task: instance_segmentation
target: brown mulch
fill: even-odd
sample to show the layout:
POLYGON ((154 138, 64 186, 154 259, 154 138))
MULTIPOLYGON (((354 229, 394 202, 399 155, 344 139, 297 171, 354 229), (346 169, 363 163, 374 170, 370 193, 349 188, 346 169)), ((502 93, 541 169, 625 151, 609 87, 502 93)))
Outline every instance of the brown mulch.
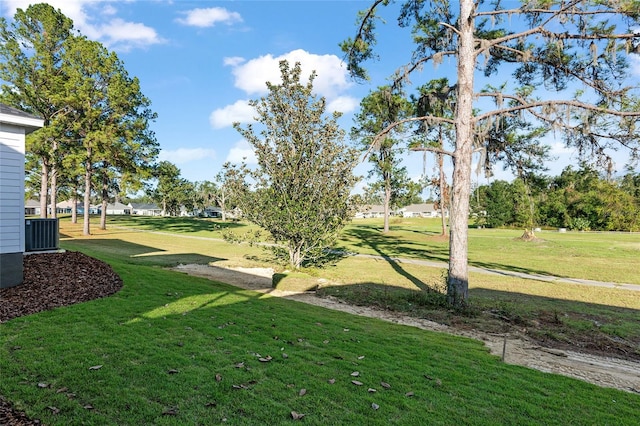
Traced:
MULTIPOLYGON (((78 252, 65 252, 63 253, 54 253, 32 254, 24 257, 24 278, 22 284, 11 288, 0 289, 0 324, 14 318, 60 307, 101 298, 115 293, 122 288, 122 280, 108 264, 78 252)), ((29 419, 24 413, 13 409, 9 402, 0 395, 0 426, 22 426, 41 425, 41 421, 29 419)))

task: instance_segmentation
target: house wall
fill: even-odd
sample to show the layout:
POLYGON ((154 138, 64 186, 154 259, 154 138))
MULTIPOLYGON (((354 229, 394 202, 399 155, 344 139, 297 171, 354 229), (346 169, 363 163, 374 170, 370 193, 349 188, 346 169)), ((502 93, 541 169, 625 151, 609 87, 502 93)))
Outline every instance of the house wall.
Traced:
POLYGON ((25 129, 22 127, 0 122, 0 269, 0 288, 11 287, 22 283, 23 277, 23 254, 25 243, 24 201, 24 181, 25 129))

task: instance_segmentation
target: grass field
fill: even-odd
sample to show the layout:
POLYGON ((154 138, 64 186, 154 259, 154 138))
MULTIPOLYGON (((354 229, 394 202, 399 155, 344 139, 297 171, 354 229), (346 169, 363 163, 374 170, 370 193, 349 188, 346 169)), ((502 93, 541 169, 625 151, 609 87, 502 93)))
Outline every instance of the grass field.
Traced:
MULTIPOLYGON (((339 297, 353 304, 373 305, 448 324, 465 326, 499 333, 526 326, 532 337, 563 344, 587 346, 595 350, 615 350, 640 358, 640 329, 636 314, 640 307, 640 294, 634 291, 471 273, 470 278, 471 308, 462 314, 444 308, 428 289, 443 290, 445 269, 388 260, 346 256, 320 269, 306 270, 315 286, 318 277, 327 279, 334 285, 321 289, 320 293, 339 297), (611 348, 611 339, 620 342, 620 348, 611 348)), ((74 238, 64 243, 70 248, 92 254, 112 252, 128 256, 129 261, 144 265, 173 266, 179 263, 210 263, 222 266, 275 266, 268 252, 256 246, 228 244, 222 241, 222 230, 231 228, 240 234, 253 227, 239 223, 181 218, 141 218, 124 216, 112 219, 107 231, 97 231, 89 238, 81 237, 81 226, 62 221, 62 233, 74 238)), ((538 242, 528 243, 518 239, 522 231, 470 229, 470 263, 499 269, 619 282, 637 283, 640 278, 637 272, 640 252, 640 234, 562 233, 543 231, 538 242), (528 259, 537 258, 542 267, 526 267, 528 259), (599 276, 589 276, 589 269, 599 270, 599 276), (576 252, 582 253, 579 267, 572 265, 578 262, 576 252), (598 269, 591 264, 609 265, 598 269)), ((339 244, 342 249, 368 254, 411 259, 446 260, 447 242, 439 237, 439 221, 431 219, 393 219, 390 234, 382 235, 382 220, 355 221, 345 230, 339 244)))
MULTIPOLYGON (((323 425, 523 424, 593 425, 635 425, 640 414, 640 396, 503 363, 489 354, 480 342, 349 315, 255 293, 164 269, 179 263, 210 263, 229 266, 266 266, 270 256, 257 247, 220 242, 220 227, 242 225, 183 219, 167 221, 165 226, 154 218, 121 218, 89 238, 80 236, 80 226, 62 220, 62 247, 77 250, 108 262, 124 280, 124 289, 110 297, 0 323, 0 393, 31 415, 50 425, 192 425, 201 424, 269 425, 295 423, 291 411, 306 415, 298 423, 323 425), (158 233, 140 232, 129 227, 134 226, 158 233)), ((527 315, 545 310, 572 314, 565 323, 589 335, 577 314, 606 319, 613 332, 632 340, 640 335, 637 317, 640 306, 639 293, 471 274, 471 295, 478 307, 503 310, 502 314, 527 315)), ((329 287, 361 302, 384 303, 415 312, 416 288, 421 285, 437 287, 442 282, 440 269, 347 256, 322 270, 305 271, 312 276, 326 276, 339 285, 329 287), (411 294, 415 299, 397 296, 411 294)), ((626 270, 623 264, 637 249, 638 235, 614 235, 608 244, 587 234, 540 235, 551 248, 546 261, 535 267, 509 264, 512 253, 498 254, 485 251, 536 250, 515 240, 519 231, 505 231, 471 230, 471 261, 571 275, 555 256, 577 252, 613 261, 610 269, 626 270), (580 238, 592 249, 582 250, 580 238), (607 244, 617 247, 608 252, 607 244)), ((379 237, 377 222, 357 223, 347 229, 341 246, 366 253, 416 258, 447 245, 434 237, 437 227, 413 221, 394 224, 393 235, 379 237)), ((425 301, 422 310, 452 321, 451 314, 425 301)), ((455 317, 468 322, 486 321, 479 315, 455 317)))

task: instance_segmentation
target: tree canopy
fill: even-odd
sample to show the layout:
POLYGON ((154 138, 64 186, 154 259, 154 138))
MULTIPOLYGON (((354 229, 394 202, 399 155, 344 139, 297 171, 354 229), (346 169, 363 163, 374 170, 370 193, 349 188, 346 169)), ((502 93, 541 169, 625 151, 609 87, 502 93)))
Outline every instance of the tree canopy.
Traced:
MULTIPOLYGON (((468 226, 472 155, 477 141, 485 141, 489 133, 504 117, 519 116, 562 135, 566 145, 594 158, 605 166, 612 165, 608 150, 613 147, 627 147, 631 161, 637 160, 640 150, 637 129, 640 119, 639 86, 629 76, 629 54, 640 49, 640 38, 637 32, 640 18, 640 0, 626 0, 606 2, 594 0, 550 0, 510 2, 494 1, 406 0, 400 3, 397 21, 399 26, 412 30, 414 43, 409 64, 400 64, 393 75, 394 89, 404 94, 412 76, 414 82, 425 64, 437 65, 450 58, 455 65, 455 78, 451 87, 456 93, 455 111, 451 118, 431 114, 409 118, 391 124, 377 136, 382 139, 395 126, 411 121, 427 124, 450 123, 455 130, 455 149, 451 154, 454 164, 450 226, 450 248, 447 290, 450 303, 463 305, 468 297, 468 226), (506 84, 478 87, 477 78, 483 75, 494 79, 503 78, 506 84)), ((342 43, 350 73, 357 78, 368 78, 364 63, 375 58, 376 29, 384 9, 395 3, 388 0, 376 0, 361 14, 356 35, 342 43)))
POLYGON ((313 94, 314 71, 305 85, 301 81, 301 68, 298 62, 292 68, 287 61, 280 61, 281 84, 267 83, 268 93, 265 97, 250 102, 255 109, 260 130, 253 123, 243 127, 237 122, 233 126, 254 147, 258 162, 257 167, 250 169, 246 164, 240 167, 228 165, 225 183, 233 188, 234 199, 246 218, 268 231, 276 242, 285 244, 289 264, 297 269, 305 262, 323 257, 340 230, 351 218, 354 212, 350 194, 357 180, 352 173, 358 159, 357 151, 346 146, 344 142, 344 131, 336 124, 340 113, 326 114, 326 100, 313 94))

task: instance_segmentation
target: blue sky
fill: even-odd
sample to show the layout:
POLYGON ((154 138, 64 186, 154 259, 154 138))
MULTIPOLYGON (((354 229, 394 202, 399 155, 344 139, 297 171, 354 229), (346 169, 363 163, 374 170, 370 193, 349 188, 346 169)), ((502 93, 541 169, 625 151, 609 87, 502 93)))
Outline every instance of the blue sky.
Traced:
MULTIPOLYGON (((382 60, 370 64, 371 82, 367 84, 354 83, 348 76, 338 43, 355 34, 357 13, 369 5, 369 1, 270 1, 185 1, 146 0, 142 1, 48 0, 49 4, 59 9, 74 21, 75 28, 117 53, 131 76, 139 78, 143 92, 151 101, 158 118, 151 126, 161 147, 160 160, 169 160, 180 168, 183 177, 191 181, 213 180, 225 161, 238 162, 245 157, 249 163, 253 157, 250 147, 230 125, 235 121, 248 123, 253 115, 246 102, 266 94, 266 81, 277 82, 279 77, 278 62, 282 59, 301 62, 304 76, 317 71, 314 87, 318 94, 326 97, 330 108, 345 113, 340 123, 347 132, 353 124, 353 114, 357 109, 361 98, 371 90, 386 83, 386 79, 398 66, 407 62, 412 48, 409 31, 400 31, 391 17, 387 25, 380 25, 381 35, 378 47, 382 60)), ((577 164, 577 157, 559 143, 549 140, 558 159, 552 166, 552 174, 558 173, 569 163, 577 164)), ((0 15, 11 18, 17 8, 26 9, 32 0, 0 0, 0 15)), ((407 154, 405 163, 411 176, 417 179, 422 173, 422 153, 407 154)), ((444 62, 437 73, 446 73, 452 70, 444 62)), ((510 178, 497 166, 496 178, 510 178)), ((369 166, 363 163, 356 171, 364 175, 369 166)), ((636 74, 640 79, 640 61, 635 61, 636 74)), ((433 173, 433 160, 429 159, 427 173, 433 173)), ((623 154, 618 166, 622 168, 623 154)))

